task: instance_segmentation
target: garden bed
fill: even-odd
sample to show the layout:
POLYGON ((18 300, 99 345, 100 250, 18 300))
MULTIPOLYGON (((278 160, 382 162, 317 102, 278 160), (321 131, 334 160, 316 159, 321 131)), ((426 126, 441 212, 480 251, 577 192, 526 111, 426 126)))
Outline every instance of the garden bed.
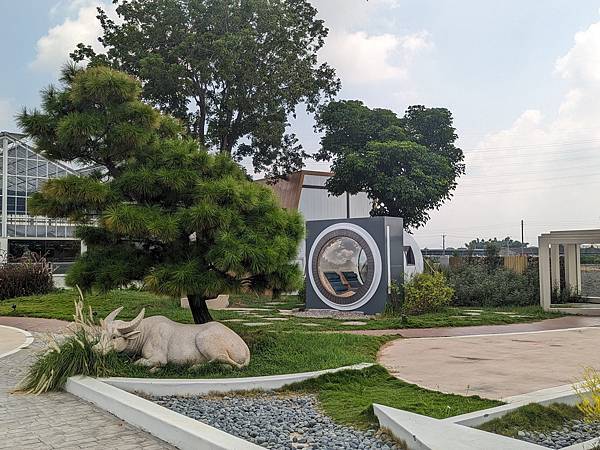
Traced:
POLYGON ((266 448, 277 450, 287 450, 291 448, 309 448, 315 450, 344 449, 378 449, 397 450, 401 448, 386 435, 374 429, 360 430, 338 424, 321 412, 315 395, 278 395, 267 393, 243 396, 236 393, 236 396, 206 397, 202 396, 188 397, 169 397, 149 398, 154 402, 169 409, 266 448))
POLYGON ((504 416, 481 425, 479 429, 537 444, 552 449, 561 449, 579 443, 587 442, 600 436, 600 422, 586 423, 583 419, 583 415, 576 406, 554 403, 546 406, 531 404, 523 406, 509 413, 504 416))

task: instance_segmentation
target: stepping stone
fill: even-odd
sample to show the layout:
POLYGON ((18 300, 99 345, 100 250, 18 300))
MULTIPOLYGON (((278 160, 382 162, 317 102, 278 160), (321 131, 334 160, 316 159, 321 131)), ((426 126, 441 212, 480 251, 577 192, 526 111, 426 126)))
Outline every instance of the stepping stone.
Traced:
POLYGON ((227 320, 222 320, 222 322, 242 322, 245 320, 243 319, 225 319, 227 320))
POLYGON ((235 308, 228 308, 225 310, 229 311, 233 311, 242 312, 247 311, 245 312, 260 311, 270 311, 273 309, 271 308, 249 308, 237 307, 235 308))
POLYGON ((274 306, 285 304, 282 302, 266 302, 265 305, 274 306))
POLYGON ((512 312, 496 312, 496 314, 506 315, 513 316, 517 314, 518 313, 512 312))
POLYGON ((271 318, 267 318, 264 320, 273 321, 286 321, 290 319, 286 318, 278 317, 275 317, 271 318))
POLYGON ((264 322, 246 322, 242 324, 249 327, 255 327, 272 325, 272 323, 264 322))
POLYGON ((322 326, 321 324, 311 323, 301 323, 299 324, 304 326, 311 327, 318 327, 322 326))
POLYGON ((293 315, 293 310, 281 309, 277 311, 280 313, 278 314, 285 315, 293 315))
POLYGON ((368 324, 366 322, 358 321, 349 321, 341 323, 341 325, 348 326, 359 326, 368 324))
POLYGON ((460 316, 450 316, 450 318, 458 319, 462 319, 471 318, 471 317, 463 315, 458 315, 460 316))
POLYGON ((466 312, 475 312, 480 313, 484 311, 480 309, 470 309, 468 310, 463 310, 466 312))
POLYGON ((468 316, 479 316, 482 315, 478 312, 465 312, 464 314, 468 316))

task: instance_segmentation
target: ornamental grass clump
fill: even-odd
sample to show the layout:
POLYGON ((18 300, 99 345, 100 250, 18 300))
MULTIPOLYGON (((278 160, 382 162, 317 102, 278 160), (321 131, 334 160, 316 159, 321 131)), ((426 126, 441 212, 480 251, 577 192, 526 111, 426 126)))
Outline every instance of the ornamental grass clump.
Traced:
POLYGON ((91 307, 85 312, 83 297, 75 305, 74 322, 71 329, 72 333, 62 339, 51 335, 48 339, 46 351, 39 354, 38 358, 30 368, 27 374, 20 384, 18 390, 36 395, 50 391, 60 390, 66 383, 69 376, 82 375, 97 377, 108 376, 113 365, 111 361, 117 356, 113 354, 102 355, 93 350, 93 346, 98 342, 100 330, 95 323, 91 307))
MULTIPOLYGON (((48 293, 54 288, 52 277, 52 267, 44 258, 35 254, 32 254, 27 257, 15 262, 0 264, 0 301, 3 300, 17 297, 44 294, 48 293)), ((4 255, 0 255, 0 260, 2 260, 4 255)))

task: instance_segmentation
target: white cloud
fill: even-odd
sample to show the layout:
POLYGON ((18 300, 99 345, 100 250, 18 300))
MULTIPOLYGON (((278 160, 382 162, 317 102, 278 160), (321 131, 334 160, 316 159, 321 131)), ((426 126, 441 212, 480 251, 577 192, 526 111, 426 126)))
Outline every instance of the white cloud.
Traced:
MULTIPOLYGON (((512 237, 520 239, 519 221, 524 217, 526 225, 526 239, 534 244, 539 233, 557 229, 598 228, 600 224, 600 213, 595 202, 600 185, 600 101, 600 21, 575 35, 573 44, 566 54, 556 60, 555 71, 566 83, 565 93, 557 108, 553 110, 530 109, 521 113, 508 128, 488 135, 471 151, 466 153, 467 175, 460 180, 456 198, 432 215, 432 220, 423 231, 418 232, 426 241, 433 230, 451 234, 457 230, 474 238, 476 234, 504 237, 509 223, 512 237), (490 207, 494 219, 490 222, 490 207), (463 217, 470 218, 466 226, 463 217), (476 211, 488 211, 478 215, 476 211)), ((453 240, 467 239, 466 235, 453 240)))
POLYGON ((53 10, 53 14, 57 14, 62 11, 67 16, 62 23, 50 29, 47 34, 40 38, 37 43, 36 56, 31 64, 32 68, 42 71, 55 72, 69 59, 69 55, 75 48, 77 44, 81 42, 92 45, 95 50, 101 49, 101 45, 97 40, 102 30, 99 22, 96 17, 98 5, 110 11, 113 7, 108 5, 101 1, 89 0, 72 0, 58 3, 53 10))
POLYGON ((364 31, 351 32, 339 31, 331 34, 323 50, 322 55, 332 66, 336 68, 343 81, 354 83, 368 83, 389 80, 405 80, 408 76, 408 71, 416 55, 432 47, 432 43, 428 32, 423 32, 402 36, 390 34, 371 35, 364 31))

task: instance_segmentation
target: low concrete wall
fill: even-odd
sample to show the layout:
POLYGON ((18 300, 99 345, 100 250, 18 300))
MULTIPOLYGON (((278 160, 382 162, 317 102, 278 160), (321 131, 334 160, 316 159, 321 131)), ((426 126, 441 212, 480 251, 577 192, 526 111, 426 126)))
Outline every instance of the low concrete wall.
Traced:
POLYGON ((361 370, 371 366, 370 362, 333 369, 293 374, 256 377, 215 379, 160 379, 126 378, 113 377, 100 380, 120 389, 130 392, 136 392, 151 396, 186 395, 199 395, 211 393, 223 393, 235 391, 262 390, 271 390, 280 388, 287 385, 328 374, 346 370, 361 370))
POLYGON ((96 379, 85 377, 70 377, 67 382, 65 390, 109 412, 131 424, 144 430, 182 450, 260 450, 264 448, 224 432, 201 422, 174 412, 147 400, 114 387, 96 379))

